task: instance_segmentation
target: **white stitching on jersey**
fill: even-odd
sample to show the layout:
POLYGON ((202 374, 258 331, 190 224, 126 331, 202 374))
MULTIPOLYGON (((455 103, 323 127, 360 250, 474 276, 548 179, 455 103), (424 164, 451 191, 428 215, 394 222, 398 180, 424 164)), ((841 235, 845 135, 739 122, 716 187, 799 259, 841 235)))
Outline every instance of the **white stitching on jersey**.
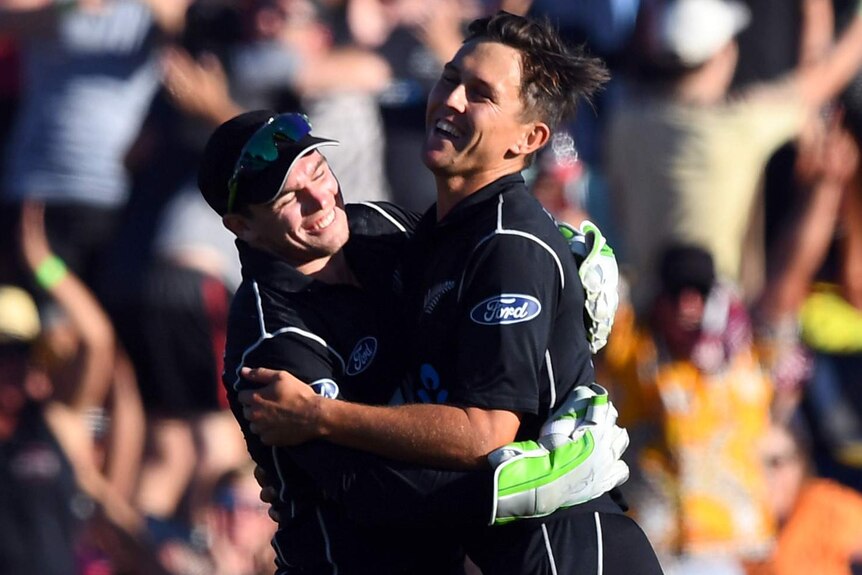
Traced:
POLYGON ((549 537, 545 522, 541 526, 542 528, 543 536, 547 552, 549 563, 551 570, 552 575, 557 575, 557 568, 554 557, 549 537))
POLYGON ((378 212, 386 219, 391 223, 400 231, 407 234, 406 228, 391 215, 378 205, 366 201, 361 202, 357 202, 360 204, 373 209, 378 212))
POLYGON ((601 519, 599 513, 595 511, 594 515, 596 527, 597 541, 597 575, 603 575, 603 541, 601 519))
POLYGON ((552 361, 549 350, 546 350, 545 355, 546 364, 548 373, 550 393, 550 404, 549 409, 552 411, 556 403, 556 392, 554 374, 553 368, 552 361))
POLYGON ((337 564, 333 561, 328 533, 319 507, 315 507, 315 511, 321 528, 322 535, 324 540, 326 557, 333 568, 332 575, 338 575, 338 569, 337 564))

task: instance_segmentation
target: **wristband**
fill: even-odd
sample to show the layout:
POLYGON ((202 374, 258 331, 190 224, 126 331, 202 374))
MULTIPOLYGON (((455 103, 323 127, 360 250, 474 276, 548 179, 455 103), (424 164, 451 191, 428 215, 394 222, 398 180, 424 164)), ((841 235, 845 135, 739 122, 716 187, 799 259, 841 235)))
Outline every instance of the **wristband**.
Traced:
POLYGON ((47 291, 51 290, 68 275, 68 270, 65 264, 60 258, 55 255, 51 255, 43 260, 37 267, 34 273, 35 279, 38 285, 47 291))

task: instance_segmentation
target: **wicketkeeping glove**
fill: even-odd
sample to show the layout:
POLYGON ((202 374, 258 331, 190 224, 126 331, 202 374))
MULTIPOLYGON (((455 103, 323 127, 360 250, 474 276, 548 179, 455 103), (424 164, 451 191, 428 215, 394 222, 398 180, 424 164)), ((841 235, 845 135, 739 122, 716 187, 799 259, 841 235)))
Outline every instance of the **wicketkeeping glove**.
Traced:
POLYGON ((616 425, 617 412, 601 386, 593 385, 576 387, 543 428, 538 441, 526 441, 509 444, 489 454, 489 461, 495 469, 495 497, 490 524, 501 525, 520 519, 546 516, 558 509, 573 506, 593 499, 621 484, 629 477, 628 467, 620 458, 628 445, 629 440, 627 432, 616 425))
POLYGON ((578 264, 579 275, 585 291, 585 312, 590 321, 585 321, 588 332, 588 342, 592 353, 596 353, 605 346, 613 325, 614 317, 619 304, 618 286, 619 282, 619 271, 613 251, 596 225, 585 219, 577 229, 566 223, 558 222, 558 227, 562 235, 566 238, 578 264))

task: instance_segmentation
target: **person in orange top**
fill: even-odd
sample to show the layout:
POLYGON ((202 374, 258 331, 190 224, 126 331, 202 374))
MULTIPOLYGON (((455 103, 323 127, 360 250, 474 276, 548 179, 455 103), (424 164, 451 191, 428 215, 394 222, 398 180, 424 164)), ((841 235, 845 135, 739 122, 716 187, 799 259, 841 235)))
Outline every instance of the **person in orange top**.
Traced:
POLYGON ((831 480, 811 477, 806 443, 798 429, 773 424, 765 437, 762 446, 762 456, 769 488, 769 502, 780 525, 777 544, 772 555, 765 561, 747 565, 747 575, 850 575, 852 566, 862 567, 862 494, 831 480))

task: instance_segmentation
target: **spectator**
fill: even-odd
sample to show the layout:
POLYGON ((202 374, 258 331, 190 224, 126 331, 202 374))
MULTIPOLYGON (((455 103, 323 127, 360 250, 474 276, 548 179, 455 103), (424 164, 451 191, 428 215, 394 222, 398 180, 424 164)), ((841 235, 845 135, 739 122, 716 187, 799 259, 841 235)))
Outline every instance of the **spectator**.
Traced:
POLYGON ((661 290, 655 300, 648 325, 636 326, 631 308, 619 311, 604 357, 611 381, 617 382, 611 391, 633 440, 629 453, 638 459, 636 467, 642 474, 638 491, 632 486, 632 503, 640 521, 654 545, 680 573, 738 572, 742 557, 764 557, 772 541, 774 525, 765 501, 766 486, 756 453, 751 447, 767 430, 772 393, 771 382, 761 368, 753 345, 749 317, 735 288, 717 277, 711 256, 702 248, 689 245, 669 246, 661 261, 661 290))
POLYGON ((814 573, 821 575, 850 575, 862 562, 862 494, 830 480, 813 477, 811 472, 808 445, 799 426, 772 425, 761 443, 761 456, 769 488, 769 502, 780 526, 776 547, 767 560, 747 566, 749 575, 798 575, 814 573))
POLYGON ((68 381, 71 388, 95 378, 110 379, 113 355, 100 348, 100 342, 114 342, 109 320, 84 284, 53 254, 45 238, 42 206, 25 202, 21 220, 22 252, 37 281, 69 319, 80 338, 69 341, 76 361, 49 364, 50 371, 42 370, 43 363, 30 357, 40 328, 33 301, 19 290, 4 288, 0 314, 4 320, 2 342, 4 367, 2 371, 3 471, 3 548, 0 552, 0 564, 4 573, 75 573, 77 564, 82 569, 105 562, 131 573, 163 573, 142 542, 142 519, 101 469, 86 421, 54 396, 54 383, 68 381))
POLYGON ((641 314, 656 291, 648 271, 656 264, 660 245, 670 240, 700 243, 711 252, 720 275, 739 281, 743 262, 743 241, 751 221, 757 186, 768 158, 778 146, 800 132, 805 118, 834 96, 847 84, 862 62, 862 16, 855 19, 830 53, 812 63, 803 64, 781 79, 756 85, 732 96, 728 91, 737 61, 736 36, 749 21, 749 11, 736 0, 672 0, 655 13, 644 14, 653 72, 661 74, 655 86, 632 95, 613 117, 608 140, 608 171, 623 234, 623 253, 632 267, 636 308, 641 314))
POLYGON ((830 216, 821 220, 821 234, 827 234, 812 257, 814 264, 807 272, 808 288, 801 296, 800 324, 802 340, 811 348, 814 358, 812 379, 805 390, 803 405, 810 424, 816 468, 821 475, 835 479, 858 490, 862 487, 862 398, 859 394, 858 375, 862 359, 862 312, 862 277, 859 266, 862 249, 862 197, 858 164, 861 118, 860 111, 859 80, 844 98, 846 109, 845 122, 852 137, 848 136, 850 151, 834 162, 844 167, 848 176, 833 185, 830 216))
POLYGON ((63 260, 92 287, 98 275, 105 275, 105 254, 117 229, 129 191, 129 180, 123 164, 124 155, 139 129, 159 81, 154 49, 158 31, 173 33, 180 29, 188 0, 79 0, 58 3, 46 0, 25 3, 6 1, 0 4, 0 31, 18 40, 22 58, 21 106, 12 134, 2 186, 2 201, 13 208, 4 213, 17 213, 15 206, 28 199, 45 202, 48 234, 63 260))
POLYGON ((586 190, 584 168, 580 161, 571 136, 565 132, 559 132, 553 136, 549 145, 539 153, 536 174, 531 186, 531 192, 558 221, 570 223, 575 226, 588 217, 585 199, 586 190))
POLYGON ((180 540, 167 541, 161 546, 159 554, 163 561, 175 575, 190 575, 203 572, 219 575, 263 575, 272 573, 276 553, 269 543, 277 526, 268 516, 266 507, 258 497, 260 489, 252 473, 253 467, 250 462, 245 465, 225 472, 219 479, 204 509, 204 529, 199 540, 191 543, 180 540))
MULTIPOLYGON (((424 211, 436 200, 436 192, 433 179, 418 160, 425 137, 425 111, 427 98, 445 63, 455 54, 463 38, 462 25, 477 14, 475 3, 464 0, 439 0, 435 2, 420 0, 349 0, 348 15, 352 33, 363 45, 373 48, 384 57, 392 70, 393 80, 379 98, 386 141, 385 164, 393 195, 393 201, 414 211, 424 211)), ((319 133, 330 133, 315 125, 319 133)), ((338 174, 339 166, 332 165, 338 174)))
MULTIPOLYGON (((243 14, 247 37, 230 51, 227 68, 232 96, 243 109, 271 108, 287 111, 306 111, 316 129, 344 143, 331 154, 330 161, 339 174, 343 188, 353 194, 348 200, 389 199, 389 189, 382 164, 384 140, 376 96, 390 80, 390 68, 378 55, 351 45, 333 45, 331 28, 322 4, 307 0, 251 0, 243 14)), ((215 120, 213 126, 229 118, 228 114, 215 120)))

